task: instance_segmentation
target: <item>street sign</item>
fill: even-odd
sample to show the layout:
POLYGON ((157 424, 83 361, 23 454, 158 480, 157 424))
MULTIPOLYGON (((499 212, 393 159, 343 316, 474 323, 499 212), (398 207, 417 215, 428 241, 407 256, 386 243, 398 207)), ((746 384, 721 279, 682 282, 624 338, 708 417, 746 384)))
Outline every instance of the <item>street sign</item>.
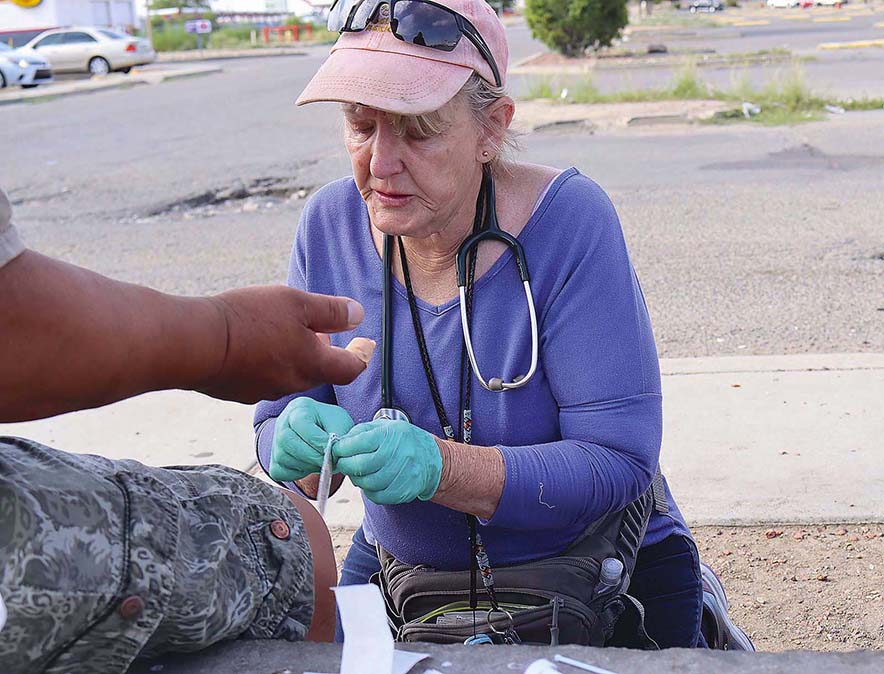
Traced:
POLYGON ((212 23, 208 20, 201 19, 199 20, 189 20, 185 22, 185 29, 186 33, 207 34, 212 32, 212 23))

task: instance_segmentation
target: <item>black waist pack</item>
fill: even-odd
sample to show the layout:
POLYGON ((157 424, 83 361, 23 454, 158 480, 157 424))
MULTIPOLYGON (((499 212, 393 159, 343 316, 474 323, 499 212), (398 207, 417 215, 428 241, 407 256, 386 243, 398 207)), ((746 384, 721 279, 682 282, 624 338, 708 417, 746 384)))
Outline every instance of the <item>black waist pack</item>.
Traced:
POLYGON ((657 649, 644 630, 644 612, 641 604, 626 593, 652 509, 665 501, 659 474, 647 492, 621 510, 607 515, 592 523, 569 548, 557 556, 511 566, 500 566, 493 569, 494 586, 499 610, 491 610, 488 594, 480 581, 476 587, 477 609, 470 608, 471 571, 443 571, 424 565, 413 566, 399 561, 378 545, 381 571, 371 579, 380 587, 386 603, 388 619, 397 641, 454 644, 478 634, 487 634, 493 643, 503 643, 507 629, 513 629, 522 643, 555 645, 570 644, 657 649), (608 557, 620 560, 624 569, 616 585, 600 584, 601 565, 608 557))

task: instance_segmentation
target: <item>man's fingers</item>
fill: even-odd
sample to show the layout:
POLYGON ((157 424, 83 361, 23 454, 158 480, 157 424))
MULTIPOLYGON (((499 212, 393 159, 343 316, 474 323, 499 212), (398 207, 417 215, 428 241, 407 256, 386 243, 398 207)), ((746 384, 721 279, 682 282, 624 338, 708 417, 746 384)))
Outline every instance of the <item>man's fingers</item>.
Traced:
POLYGON ((357 338, 350 343, 346 349, 321 345, 316 356, 318 358, 317 367, 321 380, 336 385, 345 385, 350 383, 360 374, 364 371, 374 349, 374 341, 363 338, 357 338))
POLYGON ((354 300, 347 298, 324 295, 305 293, 303 299, 305 313, 304 317, 305 325, 315 332, 332 333, 350 330, 358 326, 364 318, 364 310, 360 304, 354 300))

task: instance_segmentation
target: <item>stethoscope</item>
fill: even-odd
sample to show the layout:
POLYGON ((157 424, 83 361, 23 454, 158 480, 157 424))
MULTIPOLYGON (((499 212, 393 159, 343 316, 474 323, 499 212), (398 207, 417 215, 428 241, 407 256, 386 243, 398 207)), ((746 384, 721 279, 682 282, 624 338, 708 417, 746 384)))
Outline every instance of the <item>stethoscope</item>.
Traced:
MULTIPOLYGON (((474 374, 484 389, 494 392, 502 392, 522 387, 532 378, 537 368, 539 347, 537 319, 524 248, 516 238, 501 229, 497 219, 494 181, 489 172, 483 176, 482 193, 485 198, 485 215, 482 229, 468 237, 459 247, 456 259, 457 284, 459 289, 461 323, 465 348, 474 374), (496 240, 505 244, 513 253, 525 293, 529 311, 531 334, 531 362, 526 374, 514 377, 512 381, 505 381, 500 377, 493 377, 486 381, 481 374, 472 344, 466 298, 467 274, 467 259, 471 251, 485 240, 496 240)), ((383 280, 383 305, 381 345, 381 392, 382 406, 374 416, 375 420, 382 419, 411 421, 406 413, 392 404, 392 321, 393 281, 392 266, 394 237, 384 234, 382 252, 384 273, 383 280)))

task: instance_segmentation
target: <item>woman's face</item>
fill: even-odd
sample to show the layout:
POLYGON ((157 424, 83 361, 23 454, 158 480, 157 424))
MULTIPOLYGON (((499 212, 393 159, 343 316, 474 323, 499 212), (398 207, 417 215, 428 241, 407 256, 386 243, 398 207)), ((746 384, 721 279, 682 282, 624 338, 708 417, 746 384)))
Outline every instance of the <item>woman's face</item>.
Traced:
POLYGON ((350 156, 356 184, 368 208, 372 225, 386 234, 423 238, 442 232, 450 223, 471 220, 481 176, 481 137, 478 126, 464 101, 458 96, 438 111, 442 119, 442 132, 431 135, 422 134, 414 120, 403 120, 402 124, 394 125, 387 113, 362 106, 345 106, 345 144, 350 156))

